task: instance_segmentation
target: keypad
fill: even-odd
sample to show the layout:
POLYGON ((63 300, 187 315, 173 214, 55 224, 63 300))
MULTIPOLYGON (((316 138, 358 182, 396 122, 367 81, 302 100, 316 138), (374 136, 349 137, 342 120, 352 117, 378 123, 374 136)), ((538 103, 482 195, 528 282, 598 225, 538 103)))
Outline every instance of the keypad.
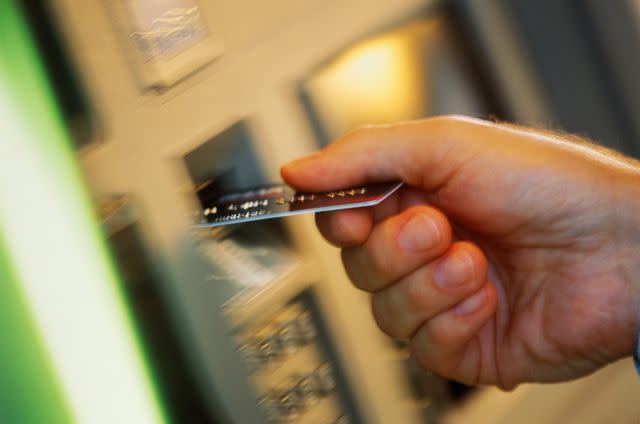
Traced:
POLYGON ((306 308, 304 302, 294 302, 277 313, 270 319, 237 335, 241 342, 237 350, 250 371, 252 380, 258 395, 258 404, 269 424, 290 423, 320 423, 348 422, 349 415, 344 408, 334 367, 320 342, 320 333, 312 311, 306 308))

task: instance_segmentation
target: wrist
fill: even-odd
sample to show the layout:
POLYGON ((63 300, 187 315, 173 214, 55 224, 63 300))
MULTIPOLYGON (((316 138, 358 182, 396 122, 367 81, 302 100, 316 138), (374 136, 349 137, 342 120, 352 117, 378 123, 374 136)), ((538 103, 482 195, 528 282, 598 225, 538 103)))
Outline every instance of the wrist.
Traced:
POLYGON ((634 354, 637 348, 638 336, 640 329, 640 167, 636 170, 626 170, 616 179, 615 192, 616 196, 614 200, 615 204, 616 214, 614 233, 614 248, 619 275, 627 291, 628 304, 625 309, 628 316, 628 329, 629 351, 623 353, 627 356, 634 354))

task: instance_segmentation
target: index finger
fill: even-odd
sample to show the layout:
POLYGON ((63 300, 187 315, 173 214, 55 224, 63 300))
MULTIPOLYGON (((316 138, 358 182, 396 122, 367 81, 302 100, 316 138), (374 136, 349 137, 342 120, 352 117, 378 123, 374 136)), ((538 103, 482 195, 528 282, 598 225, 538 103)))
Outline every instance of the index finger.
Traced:
POLYGON ((496 131, 494 124, 470 118, 458 117, 439 117, 379 127, 364 128, 351 132, 317 153, 282 166, 281 172, 283 179, 296 189, 308 191, 321 191, 337 189, 371 182, 401 180, 410 185, 430 190, 441 186, 471 153, 471 148, 479 138, 485 138, 496 131))

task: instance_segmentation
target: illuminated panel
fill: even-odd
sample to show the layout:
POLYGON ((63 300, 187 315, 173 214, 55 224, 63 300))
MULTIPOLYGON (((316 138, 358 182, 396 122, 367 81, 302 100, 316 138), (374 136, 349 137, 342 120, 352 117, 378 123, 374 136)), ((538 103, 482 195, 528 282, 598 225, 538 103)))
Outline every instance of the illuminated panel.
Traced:
POLYGON ((381 123, 421 117, 423 112, 424 85, 420 73, 419 56, 415 54, 414 39, 421 34, 413 27, 408 30, 384 35, 359 43, 341 54, 325 66, 308 81, 305 88, 311 97, 320 119, 329 138, 333 138, 349 130, 366 123, 381 123))
POLYGON ((65 130, 21 15, 13 1, 2 1, 0 7, 0 120, 0 233, 3 233, 11 262, 54 372, 74 420, 83 423, 156 423, 166 421, 159 405, 118 287, 113 266, 110 262, 65 130))
POLYGON ((461 114, 473 116, 486 117, 490 110, 490 100, 479 89, 482 85, 482 81, 474 70, 473 60, 458 37, 463 37, 456 31, 454 23, 445 13, 441 12, 409 22, 387 32, 359 41, 313 71, 301 84, 301 95, 319 142, 324 144, 359 126, 409 120, 430 116, 446 114, 461 114))

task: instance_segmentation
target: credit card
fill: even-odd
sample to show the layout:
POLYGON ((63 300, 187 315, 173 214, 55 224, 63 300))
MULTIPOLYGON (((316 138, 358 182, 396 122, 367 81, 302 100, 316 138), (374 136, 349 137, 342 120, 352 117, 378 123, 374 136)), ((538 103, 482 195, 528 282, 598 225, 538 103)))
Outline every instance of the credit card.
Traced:
POLYGON ((194 226, 201 228, 214 227, 253 221, 278 218, 294 215, 372 206, 379 204, 400 188, 404 184, 401 182, 371 184, 328 192, 312 193, 297 192, 283 184, 268 185, 242 192, 225 195, 205 207, 202 212, 201 221, 194 226))

